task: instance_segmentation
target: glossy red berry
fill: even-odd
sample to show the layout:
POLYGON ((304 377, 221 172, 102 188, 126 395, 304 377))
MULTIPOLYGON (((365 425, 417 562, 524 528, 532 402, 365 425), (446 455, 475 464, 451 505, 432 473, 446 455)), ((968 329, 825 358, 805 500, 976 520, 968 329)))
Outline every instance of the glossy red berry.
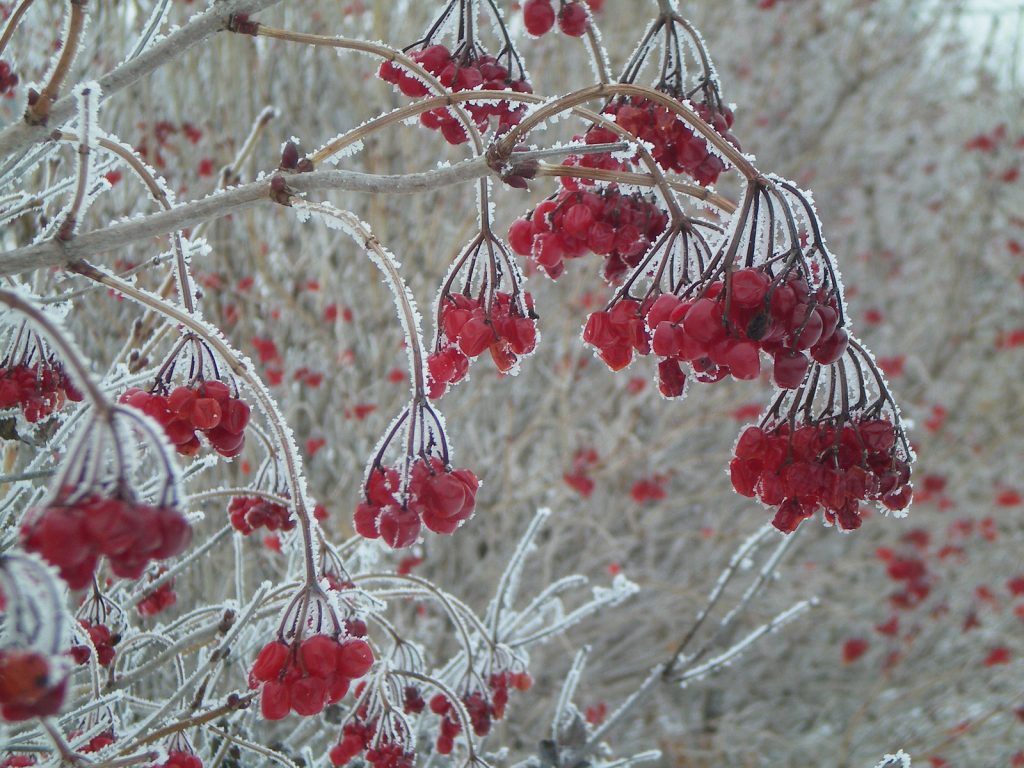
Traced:
POLYGON ((585 33, 588 18, 586 8, 579 2, 570 2, 563 5, 558 14, 557 19, 559 28, 564 34, 575 37, 582 37, 585 33))
POLYGON ((548 32, 554 25, 556 16, 551 0, 527 0, 523 6, 523 14, 524 24, 528 33, 535 36, 541 36, 548 32))

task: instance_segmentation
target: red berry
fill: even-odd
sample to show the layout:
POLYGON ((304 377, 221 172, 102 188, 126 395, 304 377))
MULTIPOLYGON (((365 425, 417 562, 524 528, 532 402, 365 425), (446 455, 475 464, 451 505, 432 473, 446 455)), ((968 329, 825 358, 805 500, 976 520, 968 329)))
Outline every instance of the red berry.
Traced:
POLYGON ((255 661, 251 673, 253 679, 263 682, 275 679, 283 669, 290 653, 288 646, 279 641, 273 641, 262 648, 255 661))
POLYGON ((528 0, 523 6, 523 14, 525 27, 531 35, 540 36, 548 32, 555 23, 555 12, 550 0, 528 0))
POLYGON ((587 20, 588 18, 586 9, 580 2, 572 2, 562 6, 557 17, 559 28, 563 33, 570 36, 579 37, 583 36, 586 31, 587 20))
POLYGON ((336 671, 339 675, 351 679, 359 678, 365 675, 373 665, 374 659, 372 649, 365 640, 356 638, 348 640, 337 648, 335 657, 336 671))
POLYGON ((261 694, 261 715, 268 720, 280 720, 287 716, 291 708, 291 702, 289 688, 286 684, 276 681, 269 681, 264 684, 261 694))
POLYGON ((777 353, 774 359, 774 380, 777 386, 786 389, 795 389, 800 386, 808 370, 809 362, 806 356, 799 352, 784 352, 777 353))

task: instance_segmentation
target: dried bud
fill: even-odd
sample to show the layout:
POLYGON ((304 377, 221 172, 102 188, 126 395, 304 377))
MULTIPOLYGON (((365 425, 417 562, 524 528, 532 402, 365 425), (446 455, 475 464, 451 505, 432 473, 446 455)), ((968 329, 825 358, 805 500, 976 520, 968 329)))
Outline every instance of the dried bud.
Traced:
POLYGON ((283 148, 279 169, 286 170, 291 170, 295 169, 299 160, 298 146, 292 141, 288 141, 283 148))

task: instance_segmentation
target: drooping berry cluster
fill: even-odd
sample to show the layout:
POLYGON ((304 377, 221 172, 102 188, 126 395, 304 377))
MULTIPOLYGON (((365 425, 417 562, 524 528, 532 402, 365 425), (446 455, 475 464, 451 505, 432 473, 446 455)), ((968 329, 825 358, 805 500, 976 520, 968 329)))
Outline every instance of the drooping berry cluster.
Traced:
POLYGON ((106 555, 115 576, 137 580, 151 561, 169 558, 181 553, 190 544, 192 532, 188 522, 176 508, 162 506, 152 506, 124 498, 104 496, 95 493, 73 500, 57 501, 30 514, 21 531, 22 543, 26 550, 37 553, 60 570, 60 575, 72 589, 80 589, 90 584, 99 558, 106 555))
POLYGON ((58 677, 52 663, 42 654, 28 650, 0 649, 0 714, 6 721, 19 721, 57 714, 64 699, 67 677, 58 677))
POLYGON ((508 292, 495 291, 489 312, 484 300, 458 293, 445 296, 441 300, 439 341, 437 350, 428 357, 428 368, 430 375, 429 396, 436 399, 445 393, 448 386, 462 380, 468 371, 469 360, 488 350, 499 371, 506 372, 512 369, 521 357, 532 352, 536 345, 536 320, 533 310, 532 298, 528 292, 523 297, 527 315, 521 315, 518 304, 508 292))
MULTIPOLYGON (((115 645, 120 638, 112 634, 110 628, 103 624, 94 624, 87 620, 80 620, 79 624, 88 635, 93 646, 96 650, 98 664, 105 667, 110 665, 115 655, 115 645)), ((81 665, 87 663, 93 650, 85 644, 72 646, 70 652, 76 664, 81 665)))
POLYGON ((650 342, 645 326, 643 308, 639 300, 628 298, 614 302, 610 309, 593 312, 588 318, 583 334, 583 340, 597 349, 600 358, 614 371, 623 369, 632 362, 634 352, 644 356, 650 352, 650 342))
MULTIPOLYGON (((627 97, 616 98, 604 109, 604 113, 615 116, 617 124, 638 138, 652 145, 652 155, 662 168, 690 175, 702 186, 714 184, 725 169, 725 164, 719 155, 711 150, 707 140, 666 107, 646 99, 627 97)), ((703 121, 714 128, 726 141, 739 149, 739 143, 730 131, 734 120, 732 110, 724 106, 717 110, 705 103, 701 102, 693 105, 694 110, 703 121)))
MULTIPOLYGON (((136 609, 141 616, 154 616, 177 603, 177 595, 174 589, 175 581, 172 577, 144 596, 136 605, 136 609)), ((158 578, 166 572, 166 568, 160 567, 155 575, 150 575, 151 580, 158 578)))
POLYGON ((898 431, 890 421, 883 419, 864 419, 840 424, 825 423, 800 425, 793 431, 786 422, 767 430, 759 426, 747 427, 738 441, 730 468, 733 487, 743 496, 754 497, 777 511, 771 524, 788 534, 819 509, 823 509, 825 520, 843 530, 859 529, 862 521, 859 504, 866 501, 879 503, 885 510, 902 511, 909 505, 912 496, 909 462, 897 455, 898 431))
POLYGON ((239 455, 244 447, 246 427, 250 418, 250 408, 243 400, 232 395, 229 387, 220 380, 200 380, 187 386, 177 386, 167 394, 146 391, 135 387, 128 389, 119 400, 145 413, 159 422, 180 455, 193 456, 200 450, 200 441, 197 432, 201 432, 220 455, 230 458, 239 455))
POLYGON ((401 492, 402 479, 398 468, 376 466, 371 471, 365 487, 366 500, 358 505, 354 517, 356 532, 369 539, 380 538, 392 548, 405 548, 415 542, 423 525, 435 533, 451 534, 474 513, 475 498, 479 483, 474 473, 467 469, 453 469, 436 456, 426 459, 419 457, 411 464, 406 492, 401 492))
POLYGON ((11 754, 0 761, 0 768, 30 768, 36 765, 36 758, 30 755, 24 754, 11 754))
MULTIPOLYGON (((554 25, 556 21, 561 32, 569 36, 581 37, 585 34, 588 17, 587 9, 581 0, 571 0, 562 3, 556 15, 552 0, 528 0, 523 5, 523 18, 526 29, 529 34, 536 36, 541 36, 547 33, 554 25)), ((590 0, 588 4, 593 8, 594 2, 590 0)))
POLYGON ((66 401, 78 402, 82 400, 82 395, 69 380, 60 364, 53 359, 38 363, 28 363, 24 362, 0 364, 0 410, 19 407, 27 421, 35 423, 45 418, 62 407, 66 401))
MULTIPOLYGON (((471 46, 464 48, 456 55, 444 44, 435 44, 409 54, 412 59, 437 78, 444 87, 454 92, 478 89, 491 90, 507 90, 517 93, 532 93, 532 87, 524 77, 513 78, 508 67, 493 56, 479 53, 471 46)), ((500 101, 494 103, 471 103, 466 105, 466 109, 478 129, 484 133, 488 128, 492 117, 497 118, 497 133, 503 133, 519 122, 525 109, 524 105, 500 101)), ((464 126, 447 108, 443 107, 421 114, 420 120, 423 125, 433 130, 439 130, 449 144, 457 145, 466 142, 469 138, 464 126)), ((397 85, 403 94, 412 97, 426 96, 430 91, 427 85, 392 62, 384 62, 378 72, 382 80, 397 85)))
POLYGON ((231 499, 228 509, 231 525, 242 534, 247 536, 259 528, 264 527, 271 531, 289 531, 295 528, 296 522, 287 507, 259 497, 251 497, 239 496, 231 499))
POLYGON ((198 756, 191 752, 180 750, 169 750, 167 760, 157 768, 203 768, 203 762, 198 756))
MULTIPOLYGON (((461 700, 469 716, 471 726, 476 736, 483 737, 489 733, 494 721, 501 720, 504 716, 508 700, 510 686, 520 691, 525 691, 532 687, 533 679, 528 673, 503 671, 489 675, 487 682, 488 691, 476 690, 463 694, 461 700)), ((451 702, 442 694, 438 694, 431 698, 429 705, 432 712, 441 716, 440 730, 436 742, 437 753, 446 755, 452 752, 454 745, 454 740, 462 730, 462 726, 453 709, 451 702)))
POLYGON ((279 640, 266 644, 258 655, 249 676, 250 689, 261 688, 261 713, 266 720, 281 720, 292 711, 301 716, 312 716, 320 713, 326 705, 335 703, 345 696, 353 679, 363 677, 373 665, 374 657, 371 647, 365 640, 351 637, 342 640, 337 637, 319 634, 287 644, 279 640))
MULTIPOLYGON (((401 735, 404 731, 400 722, 396 723, 398 727, 383 730, 378 734, 380 719, 369 715, 369 705, 364 702, 352 719, 348 720, 343 727, 341 740, 329 752, 329 758, 333 766, 342 766, 348 764, 357 756, 365 752, 365 761, 375 768, 415 768, 415 754, 401 739, 401 735)), ((409 687, 406 691, 405 713, 421 712, 424 704, 416 689, 409 687), (410 689, 415 691, 420 700, 412 699, 413 709, 409 708, 410 699, 408 695, 410 689)), ((357 687, 357 695, 361 694, 364 683, 357 687)))
POLYGON ((13 92, 19 81, 18 75, 12 70, 11 65, 4 61, 0 60, 0 96, 13 96, 13 92))
MULTIPOLYGON (((578 258, 590 252, 604 257, 604 277, 610 282, 619 281, 628 269, 636 266, 668 224, 668 216, 656 205, 654 198, 638 192, 624 194, 616 186, 588 189, 573 184, 559 191, 555 197, 539 204, 528 218, 518 218, 510 227, 508 236, 510 247, 519 255, 531 257, 550 278, 556 279, 563 273, 565 260, 578 258)), ((588 142, 592 135, 604 140, 616 140, 593 131, 587 134, 588 142)), ((579 160, 593 160, 594 156, 586 155, 579 160)))
POLYGON ((727 282, 719 280, 711 284, 703 296, 694 300, 685 300, 663 293, 651 306, 646 315, 653 353, 667 360, 691 362, 700 379, 715 381, 729 375, 742 380, 755 379, 760 373, 760 350, 772 355, 775 384, 791 390, 799 386, 809 367, 808 353, 816 362, 825 365, 835 362, 846 350, 849 334, 839 326, 840 315, 837 299, 822 288, 812 295, 806 281, 791 273, 787 280, 774 282, 764 269, 747 268, 731 272, 727 282))

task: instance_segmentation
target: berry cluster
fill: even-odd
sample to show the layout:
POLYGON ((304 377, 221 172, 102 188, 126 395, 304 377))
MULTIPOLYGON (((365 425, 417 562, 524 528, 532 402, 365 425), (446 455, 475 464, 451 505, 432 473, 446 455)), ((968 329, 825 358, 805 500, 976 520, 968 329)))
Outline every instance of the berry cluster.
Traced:
MULTIPOLYGON (((159 614, 177 602, 177 596, 174 590, 175 581, 172 577, 170 580, 163 583, 156 589, 149 593, 136 604, 136 609, 141 616, 151 616, 159 614)), ((161 566, 155 576, 151 575, 151 579, 157 578, 167 570, 161 566)))
POLYGON ((57 714, 65 696, 66 678, 53 680, 54 671, 46 657, 38 653, 26 650, 4 649, 0 651, 0 714, 6 721, 19 721, 57 714))
MULTIPOLYGON (((93 754, 97 753, 116 742, 117 740, 112 728, 90 738, 86 744, 78 749, 78 752, 84 754, 93 754)), ((75 729, 70 732, 69 736, 76 739, 82 735, 82 729, 75 729)))
POLYGON ((82 589, 91 582, 99 556, 106 556, 115 575, 124 578, 139 579, 150 561, 165 559, 181 553, 190 543, 192 531, 186 519, 175 508, 153 506, 119 498, 92 494, 73 501, 58 501, 38 511, 24 524, 21 534, 24 549, 37 553, 60 570, 60 575, 72 589, 82 589))
MULTIPOLYGON (((329 752, 329 758, 333 766, 345 765, 358 755, 365 752, 365 761, 375 768, 415 768, 415 753, 409 750, 402 742, 397 740, 386 730, 378 736, 378 718, 368 718, 368 708, 365 703, 353 718, 344 724, 341 740, 329 752)), ((419 710, 410 710, 406 707, 406 712, 422 710, 422 705, 419 710)), ((396 733, 402 732, 396 728, 396 733)))
POLYGON ((625 298, 614 303, 610 310, 602 310, 591 313, 584 328, 583 339, 586 343, 596 348, 601 359, 614 371, 623 369, 632 362, 634 351, 644 356, 651 351, 650 341, 645 326, 643 309, 641 303, 635 299, 625 298))
POLYGON ((784 281, 773 286, 772 278, 762 269, 748 268, 731 272, 727 282, 720 280, 712 283, 702 297, 695 300, 684 300, 664 293, 651 305, 646 315, 653 353, 667 361, 686 361, 691 363, 701 380, 716 381, 729 375, 742 380, 755 379, 760 373, 760 350, 773 356, 774 381, 781 388, 794 389, 800 385, 809 367, 808 353, 816 362, 825 365, 836 362, 848 346, 848 333, 839 326, 839 309, 836 297, 820 289, 813 296, 805 280, 792 274, 784 281))
POLYGON ((503 373, 513 369, 521 357, 532 352, 536 344, 536 320, 534 316, 532 298, 528 292, 523 297, 528 316, 523 316, 510 293, 495 291, 489 313, 484 301, 464 294, 448 294, 441 299, 438 349, 428 357, 428 369, 430 376, 430 397, 436 399, 444 394, 448 386, 462 380, 468 371, 469 360, 488 350, 498 369, 503 373))
MULTIPOLYGON (((692 129, 668 108, 643 98, 623 97, 613 100, 602 112, 613 115, 618 125, 643 141, 653 146, 652 155, 662 168, 692 176, 702 186, 714 184, 725 169, 724 161, 709 148, 707 140, 692 129)), ((738 148, 739 144, 730 131, 733 121, 733 112, 728 108, 714 109, 705 103, 697 103, 693 107, 699 117, 714 128, 729 143, 738 148)))
POLYGON ((0 768, 30 768, 37 764, 34 756, 22 754, 11 754, 0 762, 0 768))
MULTIPOLYGON (((541 202, 529 217, 519 218, 510 225, 508 237, 512 250, 521 256, 530 256, 551 279, 557 279, 564 270, 564 260, 577 258, 591 252, 604 257, 604 276, 610 283, 621 280, 628 268, 635 267, 667 225, 669 217, 655 203, 653 198, 637 192, 625 194, 613 186, 586 190, 574 184, 563 188, 554 198, 541 202)), ((593 135, 604 140, 612 140, 595 131, 587 133, 588 143, 593 135)), ((579 161, 592 161, 595 156, 585 155, 579 161)))
MULTIPOLYGON (((80 620, 79 625, 85 630, 97 652, 97 662, 102 666, 107 667, 113 661, 115 654, 114 646, 121 638, 112 634, 109 628, 103 624, 93 624, 86 620, 80 620)), ((77 665, 85 664, 90 658, 92 649, 86 644, 73 646, 70 650, 73 659, 77 665)))
POLYGON ((438 456, 427 459, 420 457, 413 462, 409 472, 408 487, 404 494, 400 493, 401 479, 399 468, 377 466, 372 469, 366 485, 366 501, 358 505, 354 517, 355 528, 360 535, 370 539, 380 538, 392 548, 402 548, 412 545, 419 535, 422 524, 435 533, 451 534, 474 513, 476 494, 479 484, 474 472, 467 469, 450 469, 438 456))
POLYGON ((741 495, 759 498, 765 505, 777 509, 772 524, 783 533, 791 533, 804 520, 823 507, 825 520, 843 530, 853 530, 861 526, 860 501, 879 502, 887 510, 902 511, 909 505, 912 495, 909 464, 896 455, 898 432, 890 421, 883 419, 864 419, 839 425, 824 423, 815 425, 805 424, 792 431, 787 422, 769 430, 756 426, 748 427, 740 436, 730 468, 733 487, 741 495))
POLYGON ((242 534, 247 536, 259 528, 264 527, 271 531, 289 531, 295 528, 297 522, 291 516, 287 507, 258 497, 240 497, 231 498, 228 509, 231 525, 242 534))
MULTIPOLYGON (((471 47, 458 57, 453 57, 451 49, 442 44, 435 44, 410 54, 410 58, 436 77, 444 87, 456 92, 478 89, 493 90, 507 90, 517 93, 532 93, 532 88, 526 79, 513 79, 508 68, 492 55, 478 55, 471 47)), ((503 133, 519 122, 525 109, 523 105, 501 101, 497 103, 485 103, 467 104, 466 109, 478 129, 483 132, 488 129, 491 116, 498 119, 497 133, 503 133)), ((439 130, 449 144, 457 145, 468 141, 468 136, 462 123, 445 107, 420 114, 421 124, 433 130, 439 130)), ((412 97, 426 96, 429 91, 427 85, 391 62, 384 62, 377 73, 382 80, 397 85, 403 94, 412 97)))
POLYGON ((167 396, 132 387, 121 396, 120 401, 145 413, 160 423, 180 455, 193 456, 199 451, 200 442, 196 431, 203 433, 213 448, 221 455, 228 458, 238 456, 244 447, 245 437, 244 432, 250 418, 250 408, 244 401, 232 395, 228 386, 222 382, 201 380, 192 385, 175 387, 167 396))
POLYGON ((572 0, 563 3, 556 14, 551 0, 528 0, 523 5, 523 14, 524 24, 528 33, 535 36, 541 36, 547 33, 554 25, 557 20, 560 31, 568 36, 581 37, 585 34, 588 20, 588 13, 581 0, 572 0))
POLYGON ((23 363, 0 366, 0 410, 16 407, 20 407, 25 418, 31 423, 36 423, 62 407, 67 400, 77 402, 82 400, 82 395, 73 385, 65 374, 62 365, 51 360, 41 363, 30 364, 23 363))
POLYGON ((166 762, 162 763, 158 768, 203 768, 203 762, 198 756, 191 752, 179 750, 170 750, 166 762))
POLYGON ((318 634, 290 644, 278 640, 267 644, 258 655, 249 676, 249 685, 252 690, 261 686, 261 713, 266 720, 281 720, 292 711, 301 716, 312 716, 320 713, 326 705, 336 703, 348 692, 351 680, 362 677, 368 672, 374 661, 372 649, 366 641, 358 638, 347 638, 343 642, 334 637, 318 634))
POLYGON ((11 65, 4 61, 0 60, 0 96, 12 96, 15 88, 19 81, 18 75, 12 70, 11 65))
MULTIPOLYGON (((487 681, 488 692, 477 690, 462 695, 461 700, 469 716, 474 733, 479 737, 486 736, 490 731, 493 722, 504 717, 510 686, 520 691, 525 691, 532 687, 533 681, 527 672, 503 672, 490 674, 487 681)), ((451 703, 443 694, 438 694, 431 698, 429 706, 432 712, 441 716, 440 730, 436 742, 437 753, 447 755, 453 751, 454 741, 463 728, 456 716, 451 703)))
POLYGON ((929 572, 927 562, 913 554, 900 556, 883 547, 877 554, 886 564, 886 573, 889 578, 901 585, 901 590, 889 595, 889 602, 895 608, 901 610, 911 610, 926 600, 931 593, 933 577, 929 572))

